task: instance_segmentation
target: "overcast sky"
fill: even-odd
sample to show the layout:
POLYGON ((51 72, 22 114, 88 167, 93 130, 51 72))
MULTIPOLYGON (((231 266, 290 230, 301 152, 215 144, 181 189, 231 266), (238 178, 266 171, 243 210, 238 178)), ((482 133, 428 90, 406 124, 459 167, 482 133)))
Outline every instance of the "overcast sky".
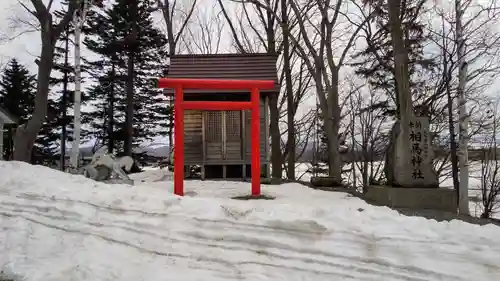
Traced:
POLYGON ((1 40, 0 45, 0 63, 5 64, 10 58, 15 57, 21 61, 25 65, 30 68, 31 72, 36 72, 36 66, 34 63, 34 58, 40 53, 40 45, 39 34, 35 33, 19 35, 13 40, 6 40, 9 38, 20 32, 22 30, 12 30, 13 24, 12 19, 19 16, 20 17, 26 18, 22 9, 17 0, 4 0, 0 2, 0 36, 1 40))
MULTIPOLYGON (((31 21, 36 23, 36 19, 28 14, 24 8, 19 4, 18 0, 0 0, 0 66, 4 67, 7 62, 12 58, 16 58, 34 74, 37 72, 37 67, 33 60, 39 55, 41 46, 39 32, 25 32, 31 28, 25 24, 20 23, 20 21, 31 21)), ((203 7, 196 15, 193 19, 205 21, 210 19, 213 11, 212 9, 213 5, 205 5, 212 0, 198 0, 199 6, 203 7)), ((228 52, 230 48, 230 42, 229 38, 222 38, 220 52, 228 52)), ((157 27, 164 29, 164 22, 160 13, 156 13, 154 16, 157 27)), ((82 44, 82 56, 87 57, 92 56, 92 53, 86 50, 82 44)), ((33 7, 29 0, 20 0, 30 9, 33 7)), ((58 9, 60 1, 55 0, 52 10, 58 9)), ((69 57, 70 61, 73 60, 73 52, 70 50, 69 57)), ((193 34, 197 34, 196 26, 192 26, 193 34)), ((178 9, 188 8, 180 6, 183 4, 177 4, 178 9)), ((187 5, 189 1, 177 1, 187 5)), ((89 84, 83 84, 84 89, 89 84)), ((162 137, 158 141, 165 141, 162 137)), ((48 4, 48 0, 43 1, 48 4)))
MULTIPOLYGON (((0 0, 0 65, 4 65, 8 60, 14 57, 18 59, 23 64, 28 67, 32 73, 36 73, 37 69, 34 59, 39 55, 40 49, 40 37, 38 32, 24 33, 11 40, 6 40, 27 29, 26 25, 19 27, 19 20, 30 21, 37 22, 33 17, 28 15, 18 2, 18 0, 0 0), (14 29, 16 22, 18 29, 14 29)), ((210 0, 198 0, 199 7, 198 14, 192 19, 200 21, 209 21, 215 19, 215 13, 216 1, 210 0)), ((230 52, 232 40, 229 32, 223 32, 219 52, 230 52)), ((306 112, 311 108, 315 107, 315 98, 312 97, 304 101, 299 111, 299 115, 306 112)), ((191 26, 195 38, 191 41, 198 41, 195 36, 200 36, 201 32, 198 32, 196 23, 191 26)), ((155 17, 158 27, 163 28, 164 24, 160 14, 155 17)), ((25 3, 27 7, 32 8, 31 0, 19 0, 25 3)), ((218 23, 213 23, 212 28, 217 28, 216 24, 226 24, 222 16, 222 21, 218 23)), ((498 95, 495 86, 490 90, 492 95, 498 95)), ((87 57, 91 54, 83 49, 82 55, 87 57)), ((60 0, 55 0, 55 6, 53 9, 58 8, 60 0)), ((192 2, 186 0, 176 2, 181 3, 192 2)), ((223 1, 227 4, 231 1, 223 1)), ((226 8, 231 9, 231 5, 226 8)), ((296 119, 301 119, 298 115, 296 119)), ((70 52, 70 61, 72 55, 70 52)), ((47 4, 48 0, 44 0, 47 4)), ((200 51, 193 50, 198 53, 200 51)), ((196 46, 191 47, 196 48, 196 46)))

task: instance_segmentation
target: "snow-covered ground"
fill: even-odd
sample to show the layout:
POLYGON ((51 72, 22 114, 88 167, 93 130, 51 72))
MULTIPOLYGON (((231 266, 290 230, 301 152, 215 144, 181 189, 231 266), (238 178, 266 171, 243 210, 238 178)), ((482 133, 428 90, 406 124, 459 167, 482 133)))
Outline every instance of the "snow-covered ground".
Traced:
MULTIPOLYGON (((471 161, 469 165, 470 178, 469 180, 470 188, 475 189, 479 188, 480 184, 481 168, 481 163, 477 162, 471 161)), ((308 172, 312 167, 310 163, 296 163, 296 178, 301 180, 308 181, 313 175, 308 172)), ((453 185, 451 177, 447 175, 451 172, 450 171, 446 171, 442 173, 446 176, 441 176, 440 181, 440 186, 445 187, 452 187, 453 185)), ((361 171, 361 167, 362 163, 358 162, 359 163, 355 163, 357 179, 361 181, 362 172, 361 171)), ((383 173, 383 162, 374 162, 374 169, 379 171, 379 173, 383 173)), ((346 177, 350 180, 353 174, 347 173, 346 177)), ((345 169, 349 168, 351 164, 346 164, 345 169)), ((286 171, 283 171, 283 176, 286 177, 286 171)))
POLYGON ((109 280, 131 281, 234 280, 315 280, 399 280, 462 280, 467 281, 500 280, 500 243, 500 228, 492 225, 478 226, 459 221, 439 222, 418 217, 406 217, 388 208, 371 206, 359 199, 346 194, 312 190, 297 184, 262 187, 265 194, 275 196, 276 200, 235 200, 230 197, 249 194, 250 183, 185 181, 186 196, 182 198, 172 194, 171 175, 161 170, 150 170, 135 176, 136 186, 102 184, 47 168, 16 162, 0 162, 0 270, 28 281, 109 280))
MULTIPOLYGON (((481 188, 481 164, 478 160, 477 162, 471 161, 469 165, 469 198, 471 199, 469 205, 471 215, 478 217, 481 215, 483 208, 481 201, 482 195, 480 188, 481 188)), ((303 181, 309 181, 313 175, 309 172, 311 168, 311 164, 307 163, 298 163, 296 166, 296 178, 303 181)), ((452 178, 449 176, 451 172, 446 170, 440 178, 440 188, 452 188, 453 186, 452 178)), ((355 163, 356 171, 356 176, 358 183, 362 183, 361 163, 355 163)), ((383 173, 382 166, 382 162, 374 162, 375 170, 379 169, 379 173, 383 173)), ((352 182, 352 174, 348 172, 346 176, 348 182, 352 182)), ((500 219, 500 213, 496 213, 494 212, 493 217, 500 219)), ((283 177, 286 177, 286 171, 283 171, 283 177)), ((500 211, 500 210, 496 209, 494 211, 500 211)))

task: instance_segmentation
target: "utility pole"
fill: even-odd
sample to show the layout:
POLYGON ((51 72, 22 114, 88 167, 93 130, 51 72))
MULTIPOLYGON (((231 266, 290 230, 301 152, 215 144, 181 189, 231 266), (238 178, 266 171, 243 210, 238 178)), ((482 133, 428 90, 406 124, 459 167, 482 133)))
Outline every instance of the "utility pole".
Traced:
POLYGON ((62 122, 61 140, 60 159, 60 166, 61 172, 65 170, 66 147, 67 135, 67 102, 68 92, 67 94, 68 88, 68 73, 69 69, 68 64, 69 40, 69 28, 66 28, 65 35, 65 46, 64 65, 63 70, 64 68, 63 85, 63 92, 61 100, 62 122))
POLYGON ((80 136, 81 126, 81 56, 80 52, 81 44, 81 33, 83 24, 84 24, 87 13, 90 8, 94 4, 102 8, 103 6, 102 0, 80 0, 79 7, 73 16, 74 29, 74 42, 75 48, 74 52, 75 60, 74 70, 75 76, 74 106, 74 121, 73 140, 70 159, 71 169, 75 172, 78 170, 80 142, 81 138, 80 136))
POLYGON ((455 42, 457 45, 457 60, 459 68, 457 93, 458 97, 459 123, 459 148, 458 152, 459 168, 459 175, 460 177, 458 194, 459 202, 458 207, 459 213, 467 215, 469 214, 468 188, 469 183, 468 150, 468 115, 466 107, 466 97, 465 92, 467 76, 467 63, 465 59, 465 40, 463 37, 463 31, 462 18, 464 13, 461 0, 455 0, 456 27, 455 36, 456 34, 455 42))

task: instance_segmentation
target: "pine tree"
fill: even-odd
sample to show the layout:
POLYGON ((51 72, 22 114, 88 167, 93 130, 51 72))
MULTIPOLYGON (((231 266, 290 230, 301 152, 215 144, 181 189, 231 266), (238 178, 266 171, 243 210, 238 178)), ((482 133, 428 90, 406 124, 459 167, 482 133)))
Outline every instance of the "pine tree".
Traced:
POLYGON ((69 36, 65 30, 55 46, 54 63, 54 67, 51 73, 51 81, 50 79, 51 91, 48 100, 48 117, 38 135, 38 143, 35 144, 39 153, 40 154, 55 161, 56 160, 55 156, 62 147, 61 131, 63 126, 68 119, 65 116, 64 112, 67 111, 67 106, 66 97, 68 97, 69 93, 63 96, 64 92, 63 90, 59 90, 62 86, 65 74, 71 73, 71 69, 65 66, 61 61, 64 57, 64 52, 66 52, 64 45, 64 41, 69 36), (61 42, 63 46, 60 46, 61 42))
MULTIPOLYGON (((385 109, 386 114, 396 116, 398 115, 397 110, 392 104, 398 104, 397 99, 397 89, 395 84, 394 71, 393 51, 392 44, 388 22, 388 12, 386 3, 381 5, 380 2, 374 1, 373 5, 376 15, 373 20, 375 28, 365 30, 365 35, 367 47, 363 50, 355 54, 354 58, 362 59, 359 62, 351 64, 357 68, 355 72, 359 75, 366 78, 368 82, 374 89, 385 90, 390 99, 395 103, 384 101, 373 106, 385 109)), ((421 74, 423 70, 431 69, 434 65, 432 59, 429 59, 424 56, 423 47, 428 38, 425 32, 425 25, 421 22, 421 18, 426 0, 403 0, 401 14, 403 31, 405 35, 405 41, 409 59, 409 63, 410 85, 414 99, 418 99, 422 88, 425 87, 425 78, 421 74)))
POLYGON ((170 111, 163 100, 161 91, 155 88, 152 77, 159 77, 165 72, 167 55, 165 51, 166 39, 160 30, 154 27, 153 19, 151 13, 155 0, 146 0, 137 2, 137 33, 133 32, 130 24, 132 16, 130 12, 134 1, 120 1, 98 13, 91 12, 84 31, 87 36, 84 41, 87 48, 100 56, 99 60, 85 62, 97 83, 89 89, 88 93, 90 101, 95 110, 84 114, 84 122, 90 124, 99 140, 108 144, 108 151, 112 152, 116 148, 122 149, 127 136, 126 131, 126 90, 128 52, 133 47, 134 77, 134 110, 133 125, 134 129, 133 142, 137 144, 160 134, 166 134, 166 125, 170 111))
MULTIPOLYGON (((0 84, 0 106, 6 109, 19 119, 20 124, 24 124, 31 115, 34 109, 34 100, 36 93, 36 76, 29 73, 26 67, 22 65, 14 58, 9 63, 2 76, 0 84)), ((58 106, 53 101, 49 99, 48 108, 48 115, 37 137, 32 156, 31 162, 37 164, 43 164, 54 163, 54 154, 59 146, 59 135, 56 130, 58 106)), ((11 158, 13 150, 13 140, 15 125, 6 128, 6 133, 4 136, 4 156, 6 160, 11 158)))
MULTIPOLYGON (((74 70, 70 54, 73 43, 71 39, 74 32, 73 24, 71 22, 63 32, 55 47, 54 62, 54 67, 52 73, 51 82, 52 90, 49 99, 49 105, 53 108, 57 109, 57 114, 52 121, 51 128, 51 138, 59 140, 60 146, 60 150, 61 169, 65 168, 63 165, 65 161, 68 142, 72 141, 73 117, 70 113, 74 103, 73 101, 74 91, 69 89, 74 82, 74 70)), ((55 16, 59 18, 63 16, 64 12, 67 7, 67 1, 63 1, 63 10, 60 12, 54 12, 55 16)))
MULTIPOLYGON (((71 33, 69 28, 61 35, 61 40, 62 46, 56 46, 54 58, 53 84, 54 86, 58 86, 63 88, 55 93, 54 103, 57 104, 59 111, 57 121, 54 126, 61 129, 60 138, 61 147, 60 151, 61 155, 61 164, 65 163, 66 147, 67 142, 72 140, 71 138, 71 134, 68 133, 68 129, 72 129, 73 122, 70 122, 72 115, 68 114, 68 110, 73 106, 72 97, 74 92, 69 90, 69 85, 72 80, 73 82, 73 68, 69 61, 69 57, 70 37, 71 33)), ((64 165, 60 167, 64 170, 64 165)))
MULTIPOLYGON (((5 68, 0 78, 0 106, 8 111, 13 115, 19 119, 19 123, 22 124, 26 122, 34 108, 34 99, 36 91, 36 76, 29 73, 28 69, 19 63, 16 59, 12 59, 5 68)), ((13 152, 13 140, 15 125, 6 125, 4 135, 4 159, 11 159, 13 152)))

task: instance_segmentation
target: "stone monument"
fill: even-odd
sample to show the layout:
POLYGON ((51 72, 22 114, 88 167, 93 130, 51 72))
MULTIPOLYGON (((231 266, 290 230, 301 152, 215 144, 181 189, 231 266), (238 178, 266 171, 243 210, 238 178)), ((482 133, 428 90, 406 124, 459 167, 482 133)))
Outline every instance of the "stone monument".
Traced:
POLYGON ((84 176, 88 178, 92 179, 96 181, 101 181, 115 183, 121 183, 133 185, 133 180, 128 177, 128 176, 123 170, 130 171, 134 163, 134 158, 127 156, 117 158, 110 154, 106 152, 107 148, 103 146, 103 147, 96 152, 93 156, 91 161, 88 165, 84 167, 83 172, 84 176))
POLYGON ((434 157, 432 144, 431 142, 429 118, 424 116, 411 116, 410 120, 409 128, 410 148, 408 152, 402 147, 400 121, 396 121, 391 131, 390 142, 386 153, 385 172, 387 181, 387 185, 395 187, 428 188, 435 188, 439 187, 439 183, 437 175, 433 168, 433 161, 434 157), (410 163, 403 163, 400 156, 404 154, 410 157, 410 163))

